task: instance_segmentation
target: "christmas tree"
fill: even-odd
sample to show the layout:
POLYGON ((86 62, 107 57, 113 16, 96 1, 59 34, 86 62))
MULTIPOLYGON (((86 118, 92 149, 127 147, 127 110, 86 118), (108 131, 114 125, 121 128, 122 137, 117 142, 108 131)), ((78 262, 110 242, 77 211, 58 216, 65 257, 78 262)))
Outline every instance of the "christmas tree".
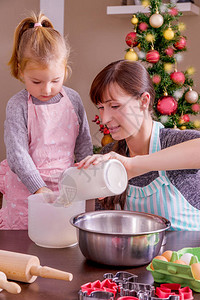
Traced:
POLYGON ((171 3, 163 5, 161 0, 144 0, 143 5, 148 6, 150 12, 146 14, 140 12, 132 16, 131 22, 133 25, 133 29, 125 38, 126 43, 129 47, 126 51, 125 58, 132 61, 139 60, 145 62, 145 66, 151 77, 155 87, 156 95, 154 106, 154 119, 160 121, 166 127, 172 128, 187 129, 199 128, 200 124, 197 120, 193 122, 190 119, 191 115, 196 115, 200 111, 199 96, 197 92, 192 89, 193 85, 193 81, 192 77, 194 69, 191 67, 184 71, 179 71, 178 64, 180 58, 187 49, 187 38, 182 34, 185 27, 184 23, 178 22, 182 13, 178 11, 175 5, 171 3))

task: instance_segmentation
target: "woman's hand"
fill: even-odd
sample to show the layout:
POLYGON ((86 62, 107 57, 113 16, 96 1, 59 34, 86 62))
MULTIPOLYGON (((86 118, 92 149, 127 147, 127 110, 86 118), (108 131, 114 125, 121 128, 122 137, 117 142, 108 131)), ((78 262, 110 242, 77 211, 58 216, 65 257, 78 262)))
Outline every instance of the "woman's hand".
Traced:
POLYGON ((112 151, 106 154, 98 154, 90 155, 84 158, 84 159, 77 163, 75 163, 75 165, 78 169, 83 168, 88 168, 92 163, 92 165, 96 165, 102 162, 108 161, 110 159, 117 159, 121 161, 122 163, 125 162, 126 157, 120 155, 112 151))
POLYGON ((161 150, 157 152, 145 155, 139 155, 132 157, 126 157, 118 154, 112 151, 104 155, 98 154, 87 157, 75 165, 79 168, 87 168, 91 164, 95 165, 101 162, 106 161, 110 159, 116 159, 120 161, 124 166, 127 172, 128 179, 139 176, 148 172, 154 171, 169 170, 194 169, 200 169, 200 158, 199 154, 200 142, 200 138, 195 139, 183 142, 161 150))
POLYGON ((120 161, 124 166, 126 169, 127 173, 129 173, 130 165, 129 166, 130 158, 128 157, 126 157, 119 154, 113 151, 103 155, 101 154, 95 154, 91 156, 88 156, 82 160, 78 163, 75 164, 75 165, 78 169, 85 168, 85 169, 89 167, 91 165, 96 165, 102 162, 105 162, 111 159, 116 159, 120 161))
POLYGON ((39 188, 34 194, 45 193, 53 193, 51 189, 50 191, 50 189, 46 187, 41 187, 43 188, 39 188))

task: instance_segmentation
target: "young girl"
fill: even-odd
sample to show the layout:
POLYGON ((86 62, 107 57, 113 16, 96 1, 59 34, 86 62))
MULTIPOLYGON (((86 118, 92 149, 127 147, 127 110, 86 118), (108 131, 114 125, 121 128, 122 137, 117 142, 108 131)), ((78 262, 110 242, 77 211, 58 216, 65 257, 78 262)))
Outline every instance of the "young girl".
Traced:
POLYGON ((67 65, 69 53, 69 48, 64 39, 54 28, 49 19, 42 14, 34 15, 21 21, 15 31, 13 52, 9 63, 12 75, 25 84, 25 89, 13 96, 7 104, 5 126, 5 140, 7 155, 7 159, 2 162, 0 168, 0 190, 4 195, 6 206, 0 210, 0 229, 27 229, 27 198, 30 194, 50 192, 58 190, 58 179, 62 171, 74 164, 74 155, 77 162, 92 153, 92 145, 87 118, 79 93, 62 85, 67 73, 67 65))
POLYGON ((127 210, 140 211, 160 215, 170 220, 172 230, 200 230, 200 170, 200 157, 199 153, 200 143, 200 132, 193 130, 177 130, 164 128, 161 123, 153 121, 151 114, 155 93, 151 79, 145 68, 138 62, 122 61, 110 63, 97 75, 92 84, 90 94, 92 101, 98 107, 103 124, 107 125, 112 136, 116 143, 110 144, 103 149, 103 153, 109 152, 104 155, 99 155, 89 156, 77 164, 78 168, 86 168, 91 164, 98 164, 99 162, 114 158, 120 160, 124 165, 127 171, 129 179, 129 184, 126 193, 117 197, 112 197, 101 200, 103 207, 109 209, 121 208, 127 210))

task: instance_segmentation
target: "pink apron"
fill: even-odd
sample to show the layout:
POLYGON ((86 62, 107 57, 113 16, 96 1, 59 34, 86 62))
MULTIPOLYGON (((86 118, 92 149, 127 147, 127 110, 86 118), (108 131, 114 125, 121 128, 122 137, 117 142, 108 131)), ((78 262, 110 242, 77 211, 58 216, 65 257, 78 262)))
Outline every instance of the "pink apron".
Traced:
MULTIPOLYGON (((58 191, 58 179, 62 171, 74 164, 74 149, 79 130, 78 118, 70 101, 64 90, 61 91, 63 96, 58 103, 42 105, 34 105, 31 97, 29 94, 28 103, 28 127, 29 149, 29 153, 47 187, 54 191, 58 191)), ((7 204, 4 208, 0 209, 0 229, 28 229, 28 202, 27 197, 31 194, 15 173, 12 172, 8 165, 7 160, 4 160, 0 166, 0 190, 4 195, 7 204)))

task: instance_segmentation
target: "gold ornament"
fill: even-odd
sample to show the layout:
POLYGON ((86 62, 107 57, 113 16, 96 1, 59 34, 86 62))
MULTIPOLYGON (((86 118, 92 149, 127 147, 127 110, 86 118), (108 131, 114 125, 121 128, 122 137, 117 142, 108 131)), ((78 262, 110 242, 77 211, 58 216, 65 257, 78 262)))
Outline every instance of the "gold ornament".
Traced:
POLYGON ((189 67, 186 71, 189 76, 190 74, 190 76, 194 74, 195 72, 195 68, 193 67, 189 67))
POLYGON ((185 123, 185 121, 184 120, 180 118, 179 122, 177 122, 181 125, 185 123))
POLYGON ((193 123, 195 127, 196 128, 200 128, 200 121, 199 120, 195 120, 193 123))
POLYGON ((180 31, 184 31, 186 29, 186 25, 182 22, 181 21, 178 25, 179 32, 180 31))
POLYGON ((148 33, 145 38, 147 41, 148 42, 153 42, 155 40, 155 36, 149 33, 148 33))
POLYGON ((131 20, 131 22, 133 25, 137 25, 138 23, 138 19, 134 14, 131 20))
POLYGON ((115 140, 113 140, 111 135, 110 134, 106 134, 106 136, 105 134, 101 140, 101 144, 103 147, 108 144, 113 142, 115 140))
POLYGON ((165 63, 164 65, 164 69, 165 71, 170 73, 172 71, 173 65, 170 63, 165 63))
POLYGON ((150 5, 150 1, 148 0, 142 0, 142 6, 147 7, 150 5))
POLYGON ((171 27, 170 27, 166 29, 163 33, 164 38, 167 40, 172 40, 174 37, 174 32, 171 27))
POLYGON ((184 126, 181 126, 180 129, 182 130, 184 130, 188 127, 184 126))
POLYGON ((133 48, 130 48, 129 51, 127 51, 124 58, 125 60, 136 61, 138 60, 138 55, 137 54, 133 48))
POLYGON ((150 25, 154 28, 158 28, 162 26, 164 19, 163 21, 163 16, 158 13, 160 12, 157 12, 151 16, 149 20, 150 25))

